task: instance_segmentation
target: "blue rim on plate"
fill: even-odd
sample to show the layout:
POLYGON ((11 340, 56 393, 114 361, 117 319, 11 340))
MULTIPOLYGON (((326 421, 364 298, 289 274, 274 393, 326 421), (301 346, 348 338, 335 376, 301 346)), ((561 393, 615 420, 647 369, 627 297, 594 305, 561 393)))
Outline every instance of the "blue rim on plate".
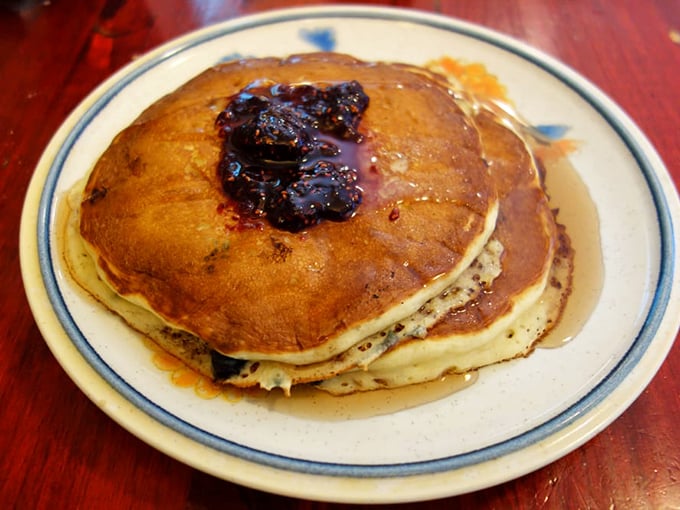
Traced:
POLYGON ((65 331, 85 359, 112 387, 137 407, 162 424, 197 442, 230 455, 274 468, 312 474, 349 477, 391 477, 435 473, 463 468, 504 456, 547 438, 568 426, 602 402, 628 376, 648 350, 658 331, 669 302, 674 278, 674 261, 677 254, 672 216, 664 191, 646 151, 614 110, 565 70, 564 66, 512 40, 476 26, 436 16, 414 17, 414 12, 391 9, 374 9, 302 10, 280 11, 276 16, 244 18, 242 22, 220 25, 198 37, 187 40, 126 73, 97 99, 69 132, 51 164, 40 200, 38 215, 38 253, 40 268, 50 301, 65 331), (659 272, 652 302, 643 325, 627 353, 610 373, 586 395, 567 409, 545 423, 512 438, 471 452, 431 460, 390 464, 361 465, 314 461, 275 454, 242 445, 198 428, 151 401, 118 375, 95 351, 77 325, 63 298, 52 262, 53 258, 51 240, 53 223, 52 214, 57 183, 64 164, 72 148, 88 125, 123 88, 163 62, 189 49, 225 35, 283 22, 315 18, 357 18, 416 23, 479 40, 511 53, 540 68, 567 86, 589 104, 617 134, 635 159, 645 179, 654 203, 660 235, 659 272))

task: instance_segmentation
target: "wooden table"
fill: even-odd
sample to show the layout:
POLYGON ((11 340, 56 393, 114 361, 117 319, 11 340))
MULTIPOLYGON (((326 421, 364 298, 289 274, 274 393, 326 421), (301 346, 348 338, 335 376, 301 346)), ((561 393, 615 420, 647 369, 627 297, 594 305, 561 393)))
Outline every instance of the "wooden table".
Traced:
MULTIPOLYGON (((75 105, 110 74, 141 53, 190 30, 239 15, 307 2, 210 0, 2 0, 0 10, 0 270, 2 312, 0 316, 0 507, 5 508, 234 508, 348 508, 349 505, 311 502, 266 494, 216 479, 175 461, 138 440, 105 415, 77 389, 51 355, 34 322, 25 297, 19 270, 18 237, 22 200, 36 162, 53 133, 75 105)), ((523 40, 565 62, 599 86, 630 114, 658 149, 677 185, 680 181, 680 3, 676 0, 596 2, 585 0, 478 0, 474 2, 420 1, 373 2, 438 12, 484 25, 523 40)), ((680 508, 680 377, 680 353, 676 348, 641 397, 613 424, 578 450, 538 471, 493 488, 445 500, 413 504, 410 508, 637 508, 680 508)))

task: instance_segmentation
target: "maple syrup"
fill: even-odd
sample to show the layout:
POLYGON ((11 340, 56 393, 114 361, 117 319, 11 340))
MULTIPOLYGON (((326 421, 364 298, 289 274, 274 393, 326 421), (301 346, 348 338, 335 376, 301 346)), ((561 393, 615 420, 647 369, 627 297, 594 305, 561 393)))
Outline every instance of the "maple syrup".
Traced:
POLYGON ((564 225, 574 248, 574 263, 572 292, 568 300, 560 321, 537 346, 543 348, 553 348, 561 346, 575 338, 586 323, 597 303, 602 289, 604 274, 598 214, 587 188, 567 157, 553 158, 547 162, 546 185, 550 199, 551 207, 559 209, 558 221, 564 225))
POLYGON ((246 397, 252 403, 266 407, 271 411, 317 421, 339 421, 370 418, 376 416, 385 415, 420 406, 448 396, 472 385, 478 378, 477 372, 459 375, 455 374, 444 376, 438 380, 399 388, 356 393, 342 396, 335 396, 306 385, 292 387, 290 398, 278 390, 268 392, 261 390, 255 393, 247 393, 251 398, 246 397))

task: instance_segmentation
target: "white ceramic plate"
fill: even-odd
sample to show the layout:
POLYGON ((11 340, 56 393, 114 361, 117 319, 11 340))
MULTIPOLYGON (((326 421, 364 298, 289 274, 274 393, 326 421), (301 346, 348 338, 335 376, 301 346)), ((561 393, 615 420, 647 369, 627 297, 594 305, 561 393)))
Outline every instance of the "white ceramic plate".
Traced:
POLYGON ((192 466, 228 480, 269 491, 311 499, 353 502, 394 502, 443 497, 490 486, 530 472, 575 449, 615 419, 644 389, 668 353, 677 331, 680 306, 676 249, 679 205, 673 185, 658 155, 628 117, 590 83, 553 59, 514 40, 482 28, 442 17, 395 9, 340 7, 288 10, 239 19, 191 33, 136 60, 98 87, 73 113, 54 136, 37 168, 26 199, 21 234, 21 261, 26 290, 38 325, 57 359, 83 392, 122 426, 160 450, 192 466), (318 50, 342 51, 369 60, 388 60, 420 64, 443 55, 484 63, 505 85, 518 107, 533 123, 569 125, 569 136, 583 142, 572 161, 590 193, 599 213, 605 274, 600 301, 578 337, 562 349, 538 351, 528 359, 484 369, 478 382, 464 391, 414 409, 363 419, 334 421, 284 414, 247 401, 206 400, 169 382, 168 375, 153 366, 148 349, 118 321, 81 296, 64 277, 62 264, 55 249, 55 207, 60 194, 86 173, 117 132, 127 125, 149 104, 216 62, 235 56, 270 56, 318 50))

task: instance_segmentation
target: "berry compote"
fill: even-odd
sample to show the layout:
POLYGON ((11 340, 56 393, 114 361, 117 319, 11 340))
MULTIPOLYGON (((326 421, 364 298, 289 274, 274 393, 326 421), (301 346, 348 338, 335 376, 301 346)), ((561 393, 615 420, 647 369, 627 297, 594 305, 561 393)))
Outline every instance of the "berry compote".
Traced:
POLYGON ((301 231, 324 220, 343 221, 353 216, 362 199, 362 191, 359 185, 357 146, 364 138, 358 129, 362 115, 368 106, 369 99, 359 82, 351 81, 320 87, 309 84, 284 84, 255 81, 230 98, 227 107, 217 116, 216 125, 224 141, 218 172, 225 192, 239 203, 240 215, 250 218, 265 218, 275 227, 292 232, 301 231))

